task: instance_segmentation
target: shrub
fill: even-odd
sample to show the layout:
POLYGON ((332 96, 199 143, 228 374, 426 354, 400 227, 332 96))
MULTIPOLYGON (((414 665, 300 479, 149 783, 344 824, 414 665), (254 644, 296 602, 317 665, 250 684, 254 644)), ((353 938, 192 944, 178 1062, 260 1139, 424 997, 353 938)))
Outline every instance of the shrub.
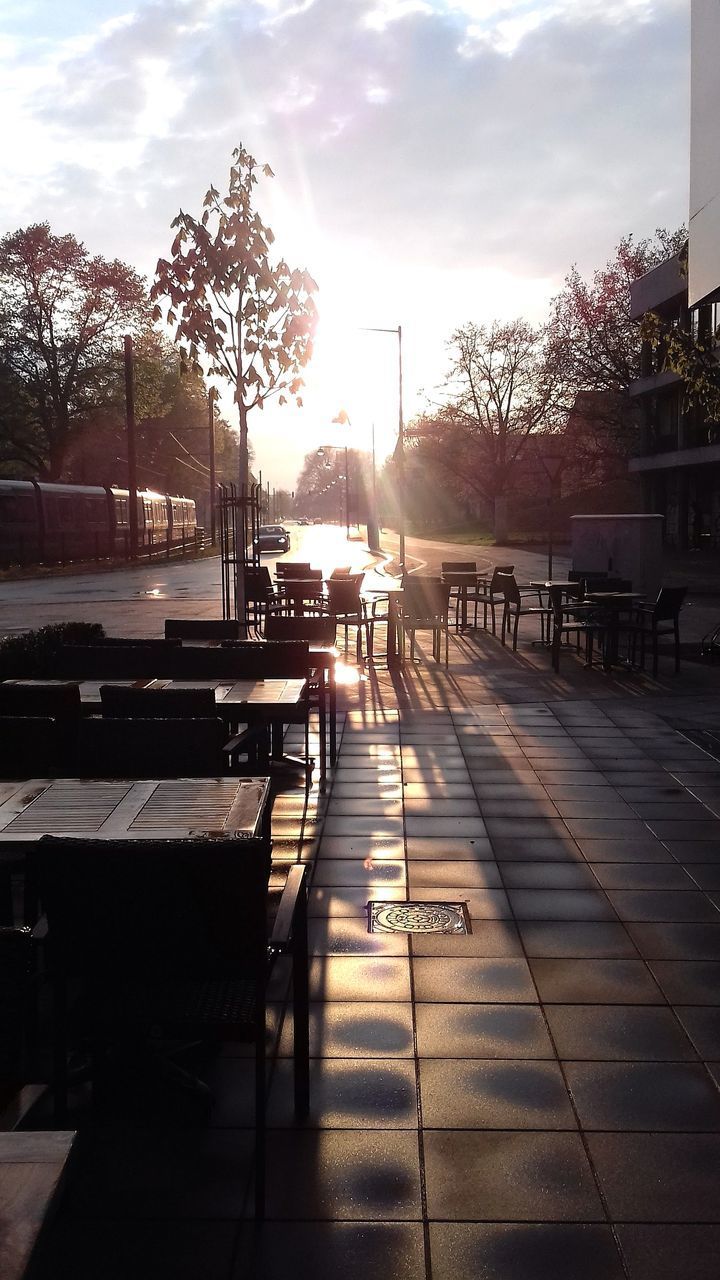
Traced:
POLYGON ((91 645, 104 637, 104 629, 100 623, 68 622, 48 625, 37 630, 0 638, 0 679, 13 678, 53 678, 58 650, 65 645, 91 645))

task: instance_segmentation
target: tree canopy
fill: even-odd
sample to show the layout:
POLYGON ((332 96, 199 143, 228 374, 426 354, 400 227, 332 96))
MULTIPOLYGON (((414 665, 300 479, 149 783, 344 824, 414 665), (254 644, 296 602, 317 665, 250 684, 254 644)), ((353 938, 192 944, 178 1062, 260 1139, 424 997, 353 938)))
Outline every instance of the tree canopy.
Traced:
POLYGON ((318 286, 305 270, 291 269, 283 259, 271 261, 272 232, 252 205, 259 174, 272 178, 270 166, 262 166, 241 146, 233 152, 227 195, 222 196, 214 186, 207 190, 200 219, 181 210, 171 225, 177 230, 169 260, 159 259, 151 298, 168 300, 166 312, 156 304, 154 318, 164 318, 193 362, 210 376, 227 380, 232 385, 239 415, 241 484, 248 481, 248 414, 276 395, 280 404, 292 396, 300 405, 301 368, 310 360, 316 313, 312 295, 318 286))
POLYGON ((39 223, 6 235, 0 241, 0 411, 2 415, 2 458, 55 480, 60 477, 71 442, 91 417, 118 402, 118 357, 124 334, 146 332, 150 319, 146 289, 142 278, 127 264, 90 255, 84 245, 72 235, 53 235, 48 223, 39 223))

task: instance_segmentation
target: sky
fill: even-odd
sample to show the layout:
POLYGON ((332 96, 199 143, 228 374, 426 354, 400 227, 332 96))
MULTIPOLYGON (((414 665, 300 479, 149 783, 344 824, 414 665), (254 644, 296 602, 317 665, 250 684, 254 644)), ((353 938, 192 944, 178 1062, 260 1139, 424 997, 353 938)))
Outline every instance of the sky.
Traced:
POLYGON ((689 152, 689 0, 134 0, 0 0, 0 117, 3 121, 0 234, 43 220, 58 234, 73 232, 94 253, 121 258, 152 279, 158 257, 169 255, 172 220, 181 207, 198 216, 210 183, 224 191, 233 147, 241 144, 277 175, 257 187, 257 209, 275 233, 278 252, 294 267, 307 268, 318 283, 319 328, 301 409, 273 407, 251 417, 249 430, 263 478, 276 488, 293 486, 304 453, 323 443, 367 448, 374 424, 379 458, 393 450, 398 418, 398 336, 363 332, 363 327, 402 328, 405 418, 440 400, 451 332, 463 324, 524 316, 539 322, 572 264, 588 275, 607 260, 621 236, 687 223, 689 152), (343 408, 351 425, 331 423, 343 408))

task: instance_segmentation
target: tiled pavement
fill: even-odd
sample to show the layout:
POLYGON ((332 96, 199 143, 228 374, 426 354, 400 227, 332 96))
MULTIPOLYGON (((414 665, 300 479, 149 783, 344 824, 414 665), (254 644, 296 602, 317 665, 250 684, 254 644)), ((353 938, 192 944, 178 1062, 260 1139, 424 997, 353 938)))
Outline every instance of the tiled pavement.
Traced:
MULTIPOLYGON (((290 1105, 290 1028, 282 1027, 271 1093, 268 1222, 258 1234, 251 1225, 247 1192, 251 1143, 248 1057, 225 1054, 208 1069, 217 1100, 211 1129, 117 1131, 88 1134, 50 1241, 44 1278, 166 1277, 217 1280, 355 1279, 446 1280, 459 1276, 491 1280, 716 1280, 720 1253, 720 765, 670 728, 640 697, 591 699, 489 702, 487 689, 474 706, 456 681, 434 711, 427 692, 399 712, 383 677, 374 691, 355 690, 344 725, 339 763, 325 798, 313 791, 308 812, 292 792, 277 802, 273 823, 278 867, 298 855, 315 860, 310 898, 312 1111, 302 1131, 293 1126, 290 1105), (466 900, 473 930, 468 937, 370 935, 366 923, 367 898, 466 900)), ((439 677, 425 666, 411 679, 421 685, 439 677)))

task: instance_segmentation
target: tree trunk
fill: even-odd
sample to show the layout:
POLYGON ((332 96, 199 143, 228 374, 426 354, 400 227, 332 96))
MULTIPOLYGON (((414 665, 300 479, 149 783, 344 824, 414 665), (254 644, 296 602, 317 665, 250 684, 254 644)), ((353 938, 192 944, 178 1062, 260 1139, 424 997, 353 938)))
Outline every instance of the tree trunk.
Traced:
POLYGON ((240 399, 238 406, 240 431, 239 436, 239 494, 240 502, 237 515, 236 572, 236 608, 239 621, 245 628, 246 618, 245 565, 247 552, 246 535, 246 505, 250 496, 250 482, 248 447, 247 409, 240 399))
POLYGON ((509 533, 508 526, 507 497, 503 494, 495 496, 494 503, 494 533, 495 543, 502 546, 506 545, 509 533))

